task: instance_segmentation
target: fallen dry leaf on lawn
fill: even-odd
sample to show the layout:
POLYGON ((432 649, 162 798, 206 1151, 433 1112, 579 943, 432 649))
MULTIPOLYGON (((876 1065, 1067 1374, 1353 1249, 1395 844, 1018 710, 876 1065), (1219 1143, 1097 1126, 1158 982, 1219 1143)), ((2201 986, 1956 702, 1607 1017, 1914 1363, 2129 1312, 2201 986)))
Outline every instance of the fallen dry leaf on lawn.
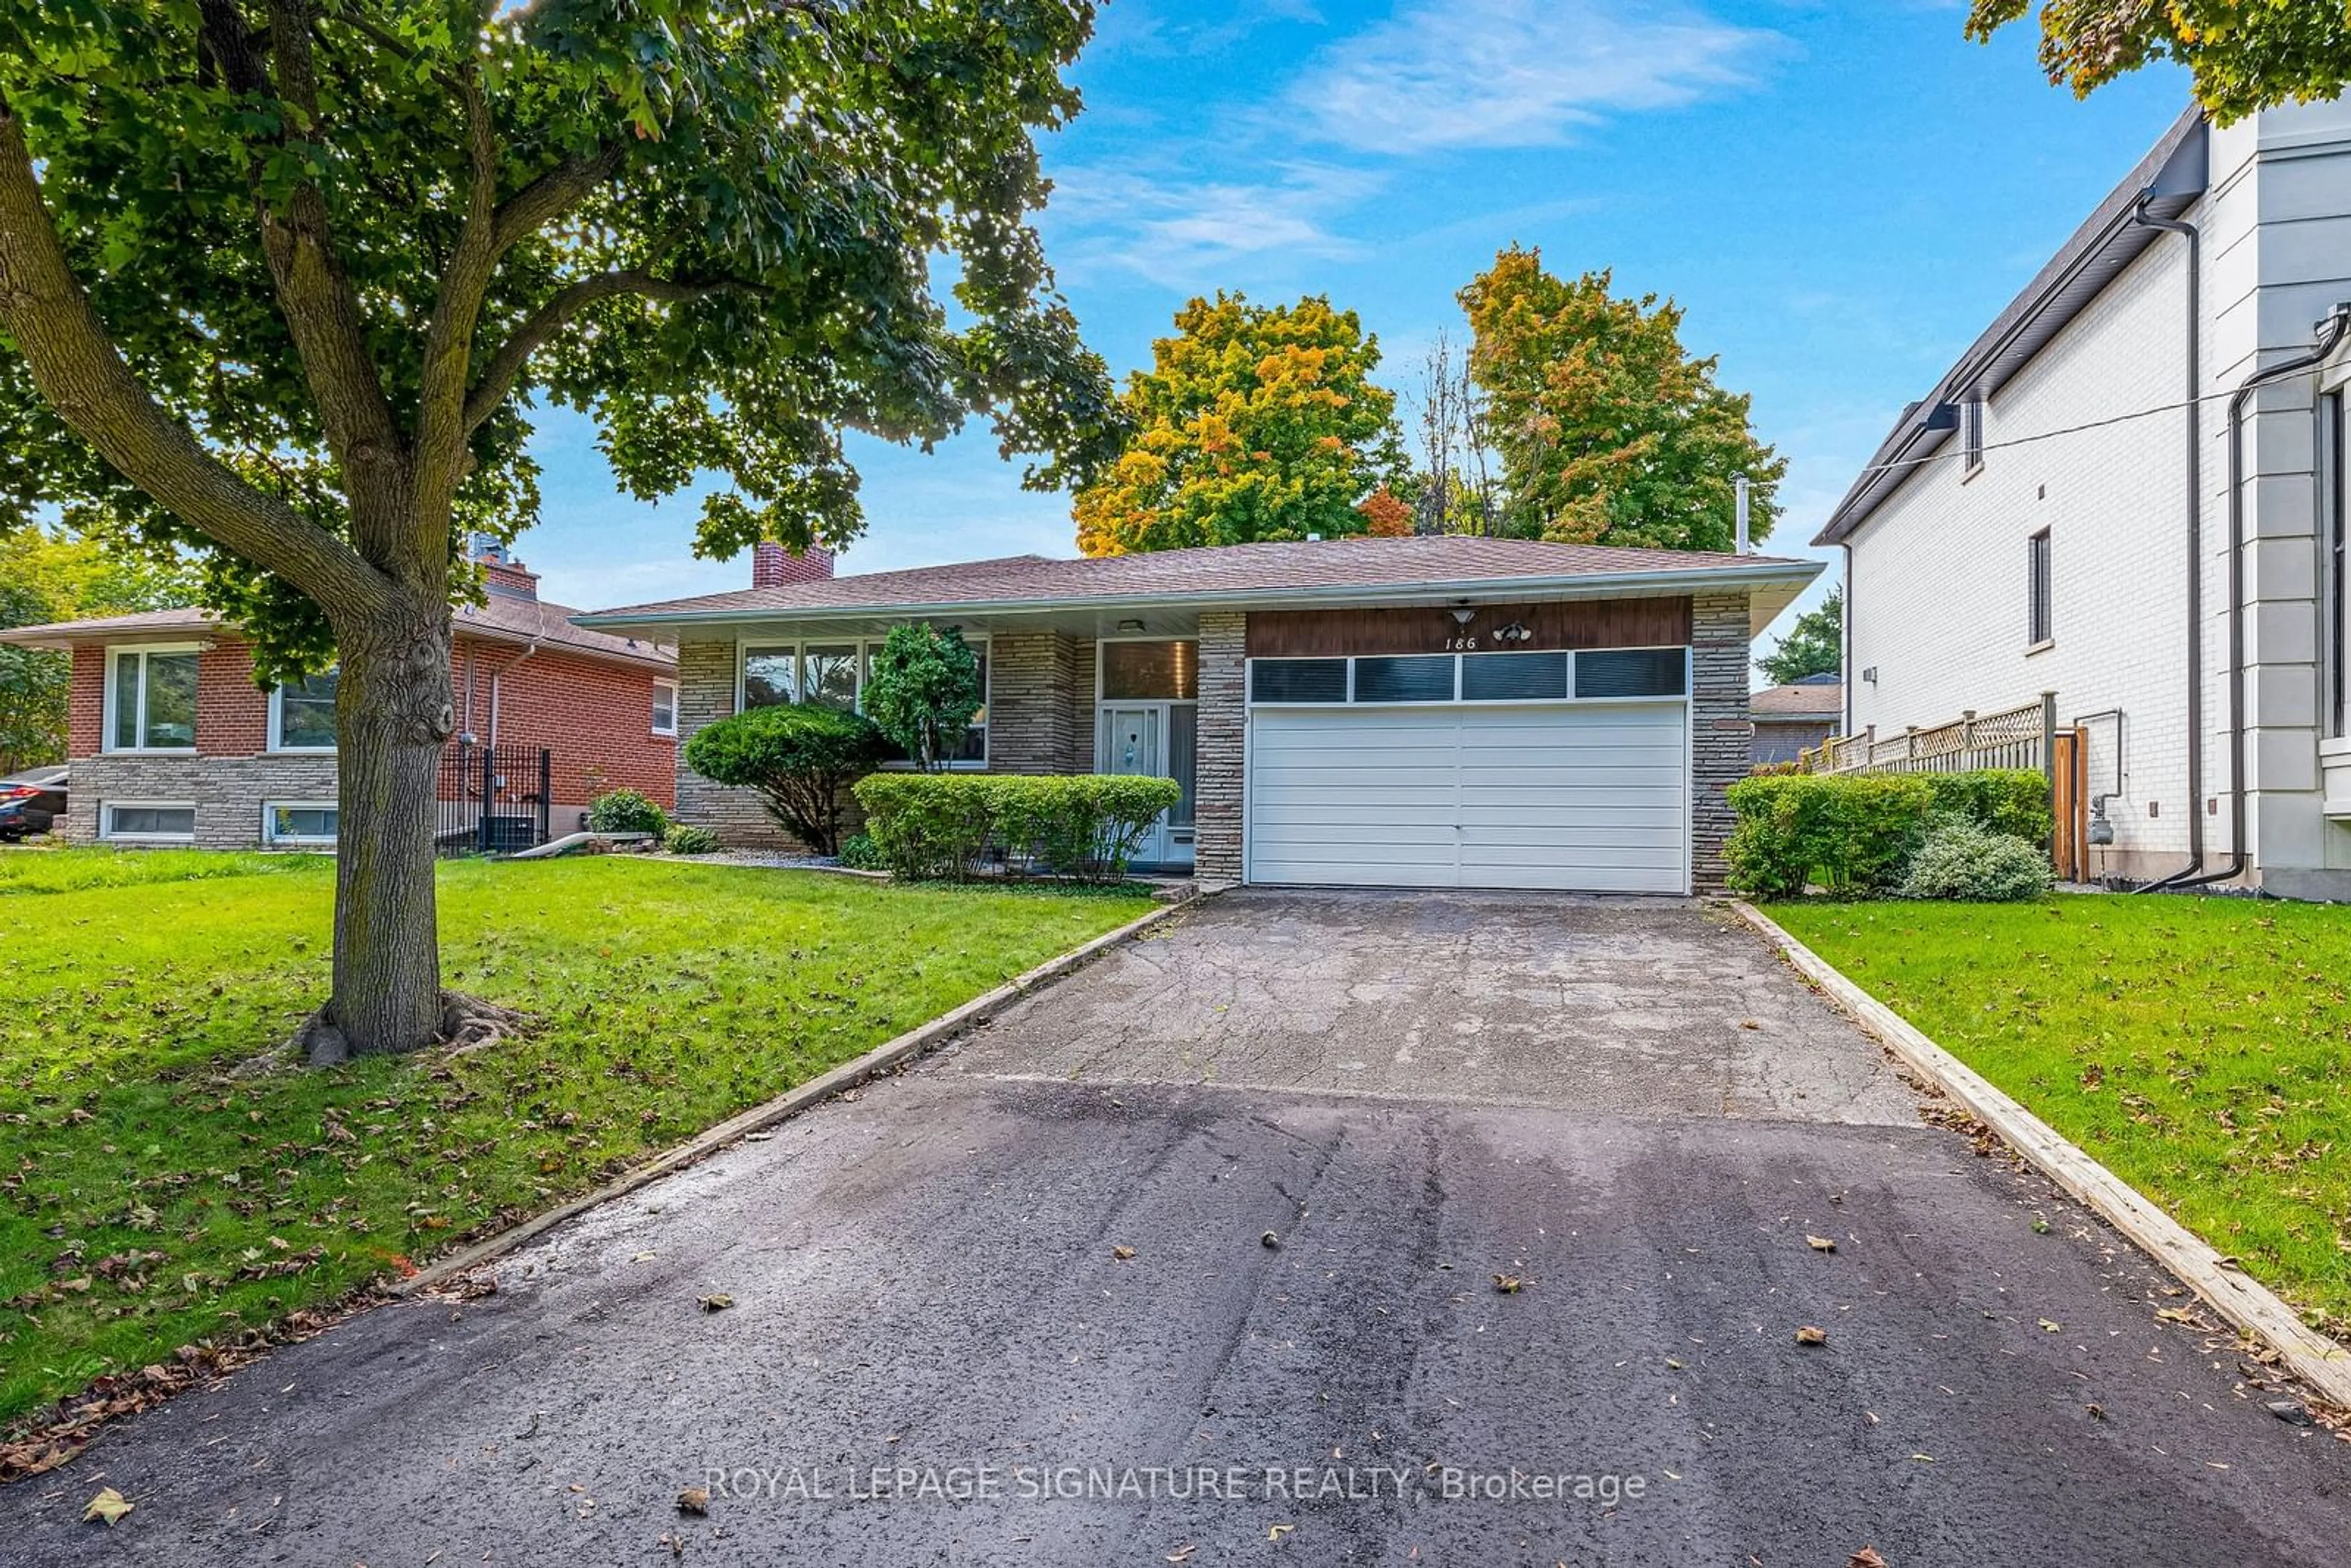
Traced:
POLYGON ((1832 1239, 1808 1234, 1805 1239, 1808 1246, 1813 1250, 1828 1253, 1836 1251, 1836 1242, 1832 1239))
POLYGON ((2193 1313, 2187 1310, 2175 1307, 2165 1307, 2158 1310, 2155 1315, 2158 1321, 2194 1326, 2196 1321, 2193 1313))
POLYGON ((1824 1330, 1813 1325, 1803 1325, 1797 1328, 1794 1337, 1797 1343, 1807 1345, 1824 1345, 1828 1337, 1824 1330))
POLYGON ((111 1528, 135 1508, 116 1490, 110 1487, 99 1491, 87 1506, 83 1517, 84 1522, 100 1519, 111 1528))
POLYGON ((1497 1273, 1492 1276, 1495 1291, 1499 1293, 1517 1293, 1522 1289, 1523 1281, 1519 1276, 1502 1273, 1497 1273))
POLYGON ((705 1312, 715 1312, 730 1308, 735 1304, 731 1295, 721 1293, 713 1293, 700 1298, 697 1303, 705 1312))
POLYGON ((1121 1261, 1131 1260, 1136 1256, 1136 1250, 1132 1245, 1113 1245, 1113 1260, 1121 1261))
POLYGON ((680 1511, 698 1515, 707 1515, 710 1494, 706 1487, 695 1487, 682 1490, 677 1496, 676 1506, 680 1511))
POLYGON ((1865 1545, 1850 1556, 1847 1568, 1887 1568, 1886 1561, 1871 1545, 1865 1545))

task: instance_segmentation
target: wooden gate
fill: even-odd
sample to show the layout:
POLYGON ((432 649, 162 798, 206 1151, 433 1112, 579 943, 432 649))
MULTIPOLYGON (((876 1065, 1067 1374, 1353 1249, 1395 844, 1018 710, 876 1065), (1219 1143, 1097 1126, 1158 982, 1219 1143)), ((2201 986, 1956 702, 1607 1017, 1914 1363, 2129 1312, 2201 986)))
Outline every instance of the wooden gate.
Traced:
POLYGON ((2085 881, 2089 875, 2087 830, 2086 736, 2080 727, 2053 733, 2050 766, 2053 815, 2052 862, 2057 876, 2064 881, 2085 881))

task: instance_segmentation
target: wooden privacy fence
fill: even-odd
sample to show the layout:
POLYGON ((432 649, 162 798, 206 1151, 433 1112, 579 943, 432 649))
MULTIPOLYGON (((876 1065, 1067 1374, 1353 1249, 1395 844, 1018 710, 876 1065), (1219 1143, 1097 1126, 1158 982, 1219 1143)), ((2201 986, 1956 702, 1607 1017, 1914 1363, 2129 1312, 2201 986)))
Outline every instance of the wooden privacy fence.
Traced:
POLYGON ((1981 769, 2040 770, 2049 779, 2053 830, 2050 849, 2053 866, 2063 880, 2081 880, 2088 874, 2087 838, 2086 738, 2081 727, 2058 728, 2054 693, 2035 702, 1989 714, 1968 711, 1958 719, 1930 727, 1909 727, 1898 735, 1880 736, 1873 726, 1853 736, 1831 737, 1800 755, 1800 770, 1823 774, 1874 772, 1962 772, 1981 769))

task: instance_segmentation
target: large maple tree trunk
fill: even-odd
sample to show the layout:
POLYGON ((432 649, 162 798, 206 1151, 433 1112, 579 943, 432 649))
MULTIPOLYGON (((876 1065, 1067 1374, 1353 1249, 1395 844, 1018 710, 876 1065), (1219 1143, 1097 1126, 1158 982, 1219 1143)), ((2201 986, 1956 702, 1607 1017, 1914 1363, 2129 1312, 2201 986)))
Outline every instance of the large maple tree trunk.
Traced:
POLYGON ((430 1043, 445 1027, 437 956, 434 840, 436 778, 443 749, 453 727, 449 613, 444 597, 422 594, 393 612, 337 629, 340 670, 337 713, 340 804, 332 990, 319 1020, 339 1031, 351 1054, 407 1051, 430 1043))

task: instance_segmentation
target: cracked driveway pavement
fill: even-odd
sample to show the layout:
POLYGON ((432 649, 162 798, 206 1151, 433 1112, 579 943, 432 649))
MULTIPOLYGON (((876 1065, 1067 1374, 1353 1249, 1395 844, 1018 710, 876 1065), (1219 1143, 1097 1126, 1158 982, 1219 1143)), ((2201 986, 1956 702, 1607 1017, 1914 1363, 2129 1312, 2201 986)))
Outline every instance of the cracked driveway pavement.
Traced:
POLYGON ((107 1435, 66 1470, 0 1491, 0 1561, 11 1563, 1161 1563, 1840 1564, 1866 1543, 1896 1568, 1928 1564, 2339 1564, 2351 1534, 2351 1448, 2246 1398, 2229 1339, 2154 1319, 2177 1287, 2048 1186, 1928 1124, 1878 1052, 1722 915, 1686 903, 1520 897, 1238 894, 1191 910, 1007 1011, 952 1051, 563 1227, 498 1267, 496 1295, 384 1307, 107 1435), (100 1484, 139 1504, 115 1531, 74 1522, 100 1484), (707 1516, 679 1515, 677 1490, 716 1479, 707 1516))

